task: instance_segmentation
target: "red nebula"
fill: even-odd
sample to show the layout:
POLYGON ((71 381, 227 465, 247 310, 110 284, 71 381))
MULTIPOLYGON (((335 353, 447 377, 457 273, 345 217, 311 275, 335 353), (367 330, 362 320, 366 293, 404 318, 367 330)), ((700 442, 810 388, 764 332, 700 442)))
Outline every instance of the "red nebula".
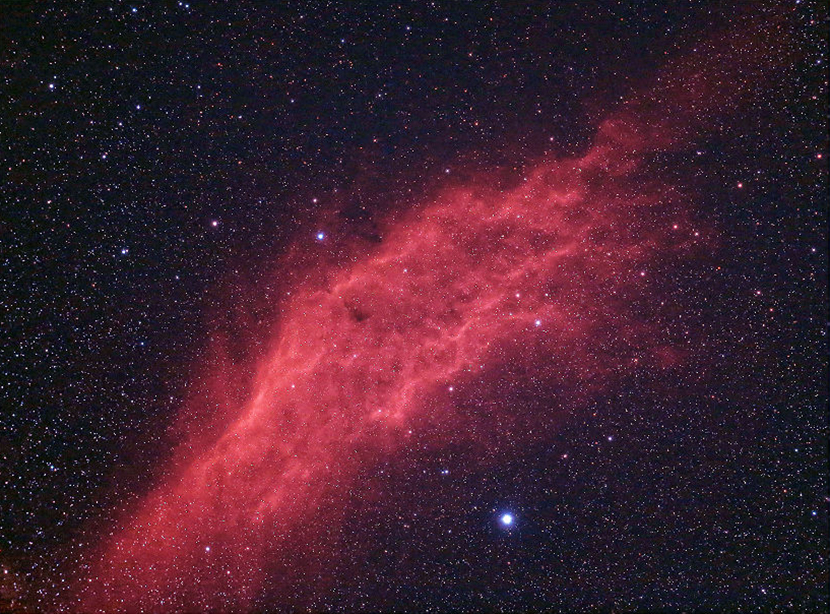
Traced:
POLYGON ((425 403, 503 353, 520 344, 576 389, 602 383, 606 373, 625 367, 625 352, 659 349, 658 337, 630 314, 622 296, 647 283, 640 274, 658 251, 684 249, 684 241, 668 231, 680 213, 671 190, 644 181, 634 190, 630 177, 637 173, 637 159, 620 146, 619 128, 607 123, 602 140, 581 158, 540 164, 516 187, 502 192, 475 185, 452 189, 389 226, 381 245, 322 285, 311 283, 297 287, 285 306, 273 347, 258 366, 249 397, 219 438, 149 495, 136 517, 111 541, 86 593, 87 607, 108 609, 244 606, 255 597, 274 553, 297 525, 325 512, 320 503, 348 485, 359 463, 390 452, 423 420, 450 421, 454 405, 425 403))
POLYGON ((566 387, 572 395, 588 394, 634 368, 670 366, 681 360, 655 327, 637 315, 637 302, 648 296, 651 264, 662 258, 679 257, 707 239, 707 232, 694 236, 688 202, 679 191, 643 172, 644 157, 686 137, 710 104, 711 83, 701 76, 692 92, 673 86, 644 101, 632 102, 600 126, 594 145, 581 157, 540 162, 514 187, 503 189, 490 185, 486 176, 444 191, 433 200, 388 223, 381 242, 351 264, 296 286, 282 307, 279 325, 268 351, 257 365, 248 396, 216 439, 194 451, 141 504, 136 514, 103 545, 99 560, 77 590, 84 610, 246 609, 274 572, 297 556, 329 556, 312 548, 308 529, 336 522, 343 511, 338 508, 361 464, 394 455, 412 431, 427 422, 453 426, 457 411, 448 388, 462 386, 485 367, 510 360, 534 362, 539 374, 566 387), (654 121, 653 110, 660 106, 670 115, 654 121))

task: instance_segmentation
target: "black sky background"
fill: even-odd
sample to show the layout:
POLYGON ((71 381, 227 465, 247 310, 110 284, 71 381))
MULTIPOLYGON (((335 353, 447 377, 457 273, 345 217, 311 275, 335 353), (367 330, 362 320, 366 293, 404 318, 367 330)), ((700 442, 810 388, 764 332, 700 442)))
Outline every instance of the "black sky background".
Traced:
MULTIPOLYGON (((214 335, 230 336, 229 352, 250 360, 266 341, 274 302, 303 269, 276 265, 293 240, 312 242, 322 224, 333 238, 327 259, 345 255, 348 240, 377 241, 375 220, 471 173, 494 168, 511 177, 542 156, 576 155, 590 144, 598 122, 625 96, 646 87, 661 65, 753 13, 785 12, 795 59, 777 83, 758 83, 749 108, 656 166, 699 195, 698 214, 721 233, 718 251, 700 262, 679 264, 665 286, 695 314, 677 333, 693 346, 695 370, 678 382, 638 379, 582 419, 555 425, 546 439, 502 440, 485 454, 462 446, 432 450, 427 431, 418 450, 381 468, 367 467, 342 530, 343 557, 316 573, 340 579, 318 605, 327 609, 476 608, 827 608, 828 551, 827 296, 827 10, 823 2, 786 2, 773 11, 755 3, 526 2, 270 2, 6 2, 0 5, 0 244, 3 329, 0 365, 0 607, 41 606, 67 587, 64 570, 116 513, 154 483, 176 437, 169 430, 186 398, 199 397, 214 335), (508 500, 528 519, 516 536, 494 529, 489 514, 508 500), (401 516, 418 518, 404 531, 401 516), (448 465, 459 478, 440 477, 448 465)), ((507 386, 490 395, 527 416, 539 415, 557 394, 507 386)))

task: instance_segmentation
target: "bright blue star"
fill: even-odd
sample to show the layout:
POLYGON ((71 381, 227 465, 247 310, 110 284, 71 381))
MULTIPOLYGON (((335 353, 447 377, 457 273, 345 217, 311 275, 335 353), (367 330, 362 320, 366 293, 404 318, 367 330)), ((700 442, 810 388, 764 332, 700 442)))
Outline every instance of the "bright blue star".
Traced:
POLYGON ((513 525, 514 519, 513 515, 509 513, 505 513, 500 517, 500 521, 504 526, 508 527, 513 525))
POLYGON ((321 231, 316 234, 317 241, 323 241, 325 238, 325 233, 321 231))

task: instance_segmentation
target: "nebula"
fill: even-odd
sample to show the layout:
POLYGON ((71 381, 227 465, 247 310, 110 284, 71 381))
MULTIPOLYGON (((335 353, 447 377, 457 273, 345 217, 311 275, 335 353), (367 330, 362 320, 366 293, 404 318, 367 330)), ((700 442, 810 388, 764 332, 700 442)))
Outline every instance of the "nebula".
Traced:
MULTIPOLYGON (((322 286, 300 286, 286 304, 273 348, 258 367, 249 399, 221 437, 149 497, 138 515, 109 546, 91 594, 90 605, 104 608, 210 606, 246 603, 257 594, 265 553, 278 549, 281 535, 313 516, 332 487, 346 488, 360 461, 395 452, 396 444, 423 420, 451 421, 452 402, 443 403, 440 416, 426 398, 445 394, 502 352, 524 349, 574 389, 602 384, 611 372, 665 347, 628 309, 620 297, 628 288, 646 285, 650 259, 661 250, 685 249, 692 240, 670 191, 648 182, 633 191, 630 177, 637 173, 637 162, 610 137, 580 158, 539 165, 515 188, 498 192, 482 186, 455 188, 390 226, 378 248, 322 286), (687 233, 671 232, 680 221, 687 233)), ((620 127, 606 126, 605 135, 616 135, 620 127)))
POLYGON ((724 82, 681 64, 662 81, 671 83, 625 104, 600 124, 592 146, 576 157, 543 160, 529 167, 522 180, 504 188, 485 175, 449 188, 384 224, 381 241, 350 263, 296 285, 285 299, 270 348, 256 366, 246 398, 216 438, 189 453, 143 501, 135 514, 102 545, 99 559, 77 589, 85 610, 250 609, 272 572, 310 546, 297 536, 305 527, 336 523, 343 511, 338 509, 361 465, 394 456, 413 431, 428 423, 457 428, 459 405, 453 398, 474 375, 509 360, 533 363, 535 377, 558 383, 574 398, 597 394, 637 368, 657 369, 674 364, 679 354, 660 329, 638 314, 638 304, 653 299, 650 276, 654 263, 706 250, 712 235, 693 223, 693 198, 649 172, 648 157, 688 139, 712 106, 713 89, 724 82))

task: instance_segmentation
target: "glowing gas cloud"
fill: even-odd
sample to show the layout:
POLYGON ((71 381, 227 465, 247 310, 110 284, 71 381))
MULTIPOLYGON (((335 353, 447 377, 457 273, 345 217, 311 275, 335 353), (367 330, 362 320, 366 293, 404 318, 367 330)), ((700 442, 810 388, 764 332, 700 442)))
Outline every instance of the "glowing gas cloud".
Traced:
MULTIPOLYGON (((554 371, 569 368, 570 386, 590 386, 627 361, 626 348, 650 348, 646 333, 618 297, 649 282, 644 277, 655 251, 682 249, 691 234, 670 231, 681 215, 665 186, 644 184, 643 190, 632 190, 631 176, 637 173, 637 161, 612 138, 618 128, 608 125, 603 139, 583 157, 538 165, 519 186, 501 193, 479 186, 453 189, 391 226, 379 247, 320 287, 300 286, 287 303, 274 347, 259 366, 248 401, 219 439, 150 496, 137 517, 109 546, 92 603, 109 608, 138 603, 149 606, 211 605, 218 594, 220 603, 243 603, 255 594, 264 552, 277 548, 281 535, 316 512, 325 491, 335 485, 346 487, 360 457, 393 450, 422 419, 447 420, 424 402, 507 351, 518 352, 524 348, 554 371)), ((440 411, 452 413, 449 401, 440 411)))
POLYGON ((100 559, 78 589, 86 609, 118 609, 246 608, 255 600, 275 560, 290 559, 303 541, 290 538, 300 525, 321 517, 336 521, 335 509, 361 464, 394 455, 412 431, 427 422, 453 425, 455 407, 450 390, 490 366, 509 359, 533 361, 540 376, 560 381, 575 395, 601 389, 616 376, 645 365, 659 366, 673 355, 658 331, 637 316, 637 302, 648 296, 650 264, 663 257, 682 257, 709 240, 690 223, 690 199, 644 170, 644 158, 687 137, 701 115, 705 115, 712 81, 702 80, 696 92, 674 85, 658 97, 625 105, 599 127, 594 143, 581 157, 540 161, 512 188, 491 186, 486 176, 449 189, 386 225, 382 241, 352 264, 294 288, 282 308, 278 331, 256 369, 247 398, 216 440, 196 451, 144 500, 135 515, 102 546, 100 559), (676 116, 652 116, 655 108, 676 116))

